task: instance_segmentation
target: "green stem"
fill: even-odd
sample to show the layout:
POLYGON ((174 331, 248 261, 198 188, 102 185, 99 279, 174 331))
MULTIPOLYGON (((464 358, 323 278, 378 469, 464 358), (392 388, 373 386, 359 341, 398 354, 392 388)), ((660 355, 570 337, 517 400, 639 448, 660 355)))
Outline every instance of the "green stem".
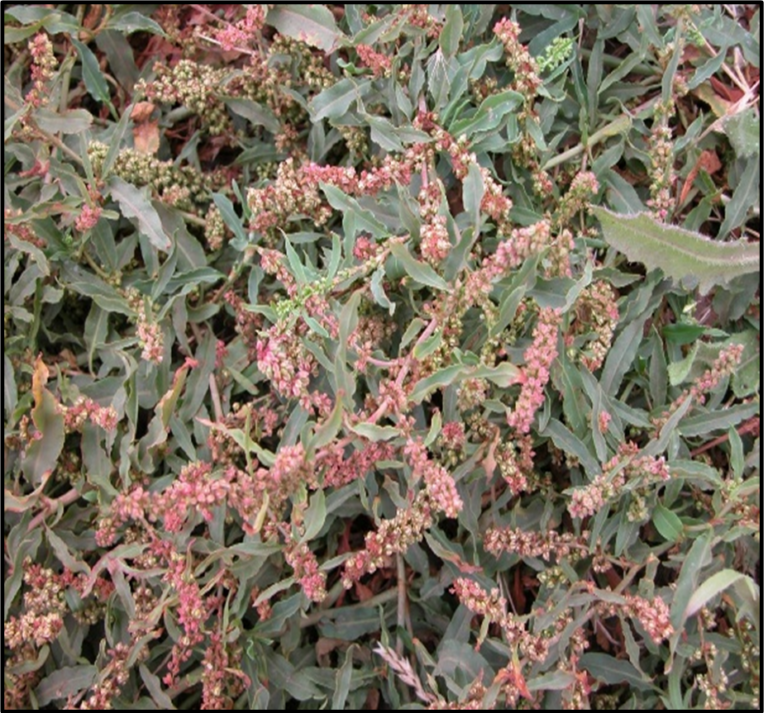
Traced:
POLYGON ((580 156, 582 152, 591 148, 611 136, 626 132, 634 119, 643 118, 643 114, 651 109, 659 97, 655 97, 640 105, 633 114, 624 114, 590 136, 586 142, 575 146, 552 158, 543 166, 543 170, 548 170, 569 160, 580 156))
POLYGON ((333 617, 343 612, 355 611, 363 608, 376 606, 397 599, 398 595, 398 590, 396 587, 385 591, 363 602, 351 605, 339 607, 331 609, 314 612, 300 621, 300 628, 306 628, 315 625, 324 617, 333 617))

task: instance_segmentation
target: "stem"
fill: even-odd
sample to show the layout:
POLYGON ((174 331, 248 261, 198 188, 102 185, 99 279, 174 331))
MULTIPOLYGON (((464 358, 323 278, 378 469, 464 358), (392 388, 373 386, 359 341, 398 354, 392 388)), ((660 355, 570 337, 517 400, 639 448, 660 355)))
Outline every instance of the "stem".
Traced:
POLYGON ((224 420, 220 396, 216 380, 214 375, 212 372, 209 376, 209 383, 216 421, 220 423, 224 420))
POLYGON ((186 222, 203 227, 205 227, 206 223, 205 219, 201 218, 195 214, 183 211, 178 211, 182 216, 186 222))
POLYGON ((97 275, 106 281, 108 281, 110 276, 101 268, 97 264, 86 250, 83 250, 82 255, 91 268, 95 271, 97 275))
MULTIPOLYGON (((407 599, 406 576, 403 555, 399 553, 396 555, 397 573, 397 628, 404 628, 405 624, 406 603, 407 599)), ((398 636, 396 644, 396 649, 399 656, 403 656, 403 644, 402 639, 398 636)))
POLYGON ((28 532, 30 532, 43 522, 48 515, 58 509, 59 505, 63 507, 79 499, 80 494, 77 490, 73 488, 58 498, 54 499, 43 497, 41 498, 44 507, 42 511, 35 516, 30 522, 28 526, 28 532))
POLYGON ((84 168, 84 161, 77 153, 64 144, 62 140, 37 126, 35 126, 35 131, 40 137, 53 144, 79 165, 84 168))
MULTIPOLYGON (((712 440, 696 449, 691 452, 691 457, 694 457, 728 440, 729 436, 727 433, 712 440)), ((737 432, 739 435, 743 435, 755 429, 759 426, 759 417, 755 416, 747 420, 738 427, 737 432)))
POLYGON ((342 612, 355 611, 367 607, 371 607, 386 603, 398 598, 398 588, 394 588, 384 591, 365 601, 350 605, 324 610, 314 612, 300 621, 300 628, 306 628, 315 625, 325 616, 332 617, 342 612))
POLYGON ((542 168, 548 170, 569 160, 577 157, 587 149, 591 148, 611 136, 622 133, 630 128, 633 119, 641 118, 642 113, 651 108, 656 102, 659 97, 655 97, 638 106, 634 113, 629 114, 625 114, 617 118, 601 129, 597 131, 588 138, 586 144, 579 144, 550 159, 542 168))

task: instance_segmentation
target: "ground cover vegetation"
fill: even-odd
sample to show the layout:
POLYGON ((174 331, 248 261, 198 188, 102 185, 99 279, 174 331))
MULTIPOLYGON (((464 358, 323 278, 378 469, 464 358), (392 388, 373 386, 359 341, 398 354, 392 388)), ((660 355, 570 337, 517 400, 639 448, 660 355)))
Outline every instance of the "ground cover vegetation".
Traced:
POLYGON ((759 707, 760 200, 760 8, 755 5, 395 5, 5 5, 4 10, 4 602, 4 703, 6 708, 153 709, 747 709, 759 707))

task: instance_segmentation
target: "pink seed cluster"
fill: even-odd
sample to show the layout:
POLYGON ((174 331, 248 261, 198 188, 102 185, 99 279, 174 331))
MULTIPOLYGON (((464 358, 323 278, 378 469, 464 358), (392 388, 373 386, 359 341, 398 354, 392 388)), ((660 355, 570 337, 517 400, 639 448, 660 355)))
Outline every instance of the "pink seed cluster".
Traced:
POLYGON ((665 481, 670 478, 670 472, 664 457, 639 456, 639 446, 630 442, 621 445, 617 454, 604 465, 601 473, 589 485, 578 487, 573 491, 568 509, 572 517, 583 518, 593 515, 608 502, 620 494, 629 480, 634 480, 643 485, 665 481))
POLYGON ((520 370, 518 381, 523 387, 513 410, 507 417, 508 425, 518 434, 522 436, 529 432, 537 410, 544 402, 544 389, 549 380, 550 367, 557 354, 557 338, 561 311, 553 308, 542 308, 539 321, 534 331, 534 342, 525 352, 526 365, 520 370))
POLYGON ((456 518, 464 505, 456 487, 455 481, 447 470, 436 461, 429 458, 429 454, 421 439, 409 440, 404 449, 404 453, 409 460, 415 478, 423 478, 431 502, 436 510, 444 512, 448 517, 456 518))

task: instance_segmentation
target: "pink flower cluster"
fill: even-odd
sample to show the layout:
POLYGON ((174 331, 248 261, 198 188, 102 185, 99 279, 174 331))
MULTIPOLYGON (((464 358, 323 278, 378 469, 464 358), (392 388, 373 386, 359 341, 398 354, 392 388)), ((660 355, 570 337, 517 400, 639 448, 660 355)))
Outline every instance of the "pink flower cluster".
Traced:
POLYGON ((318 191, 318 183, 300 166, 296 166, 294 158, 288 158, 279 165, 276 179, 273 184, 260 188, 250 188, 246 198, 252 215, 250 226, 251 230, 264 233, 286 224, 291 216, 299 214, 311 217, 317 227, 323 225, 331 215, 330 209, 324 205, 318 191))
POLYGON ((451 421, 444 424, 441 433, 441 442, 442 446, 449 450, 460 451, 464 448, 466 441, 466 436, 463 422, 457 421, 451 421))
POLYGON ((526 365, 521 369, 518 380, 522 388, 513 412, 507 415, 507 423, 519 435, 526 435, 530 430, 536 411, 544 402, 544 389, 549 380, 549 369, 557 354, 557 338, 561 312, 558 308, 542 308, 539 321, 534 331, 534 342, 525 352, 526 365))
POLYGON ((574 551, 584 551, 589 533, 585 530, 578 537, 572 533, 559 533, 553 530, 543 534, 518 528, 514 529, 504 527, 490 528, 485 534, 483 546, 486 551, 498 557, 505 553, 514 553, 521 557, 542 558, 558 561, 567 557, 574 551))
POLYGON ((611 416, 608 411, 602 410, 598 415, 598 425, 599 431, 603 434, 607 433, 611 420, 611 416))
POLYGON ((112 431, 116 429, 118 421, 118 413, 112 406, 102 407, 92 399, 80 395, 71 407, 58 406, 64 416, 65 429, 69 432, 81 430, 86 420, 108 431, 112 431))
POLYGON ((533 460, 534 452, 530 435, 520 436, 511 441, 506 441, 498 447, 495 457, 502 476, 508 484, 511 494, 515 495, 530 491, 536 485, 533 476, 533 460))
POLYGON ((625 596, 627 610, 630 615, 636 617, 654 642, 659 645, 675 632, 670 620, 670 611, 669 607, 660 596, 655 596, 652 602, 640 596, 634 595, 625 596))
POLYGON ((231 710, 234 706, 233 699, 240 695, 244 689, 250 685, 250 679, 241 669, 236 657, 230 654, 226 640, 221 631, 214 631, 210 635, 203 659, 202 666, 202 710, 231 710))
POLYGON ((102 210, 100 206, 96 206, 92 207, 86 204, 82 208, 81 212, 75 222, 75 228, 80 232, 84 232, 92 229, 98 223, 102 210))
POLYGON ((226 52, 248 47, 256 37, 260 34, 265 22, 267 7, 262 4, 252 4, 246 6, 246 16, 235 24, 229 24, 223 29, 217 30, 214 34, 215 38, 226 52))
POLYGON ((296 332, 287 330, 286 325, 276 324, 269 329, 266 337, 259 338, 256 344, 256 359, 259 370, 269 379, 273 388, 284 398, 300 398, 308 393, 310 378, 316 367, 313 355, 305 348, 296 332))
POLYGON ((378 53, 367 45, 360 44, 355 47, 357 54, 364 66, 372 70, 375 77, 390 77, 392 66, 391 58, 387 55, 378 53))
POLYGON ((382 522, 377 530, 368 533, 365 538, 365 549, 355 554, 346 561, 342 581, 345 588, 349 589, 367 573, 373 573, 380 567, 384 566, 392 555, 405 552, 410 545, 421 540, 423 534, 433 523, 432 508, 426 491, 421 491, 410 506, 398 510, 394 518, 382 522))
POLYGON ((377 461, 393 459, 396 451, 391 444, 382 441, 366 443, 362 449, 346 453, 340 448, 329 448, 316 458, 315 468, 322 473, 324 468, 323 482, 325 486, 341 487, 353 481, 364 477, 366 473, 372 469, 377 461))
POLYGON ((740 362, 744 348, 744 344, 731 344, 721 350, 717 358, 709 369, 688 389, 681 394, 661 417, 653 421, 655 427, 660 429, 672 414, 679 408, 689 395, 693 396, 690 403, 704 404, 706 393, 714 389, 723 379, 732 374, 740 362))
POLYGON ((578 211, 586 209, 594 196, 599 192, 599 183, 594 173, 587 171, 580 171, 572 180, 569 190, 563 198, 560 205, 559 212, 559 219, 561 224, 564 224, 574 216, 578 211))
POLYGON ((320 571, 316 557, 306 543, 289 543, 284 552, 286 561, 294 570, 294 575, 299 582, 305 594, 311 601, 320 602, 324 600, 327 595, 326 586, 326 573, 320 571))
POLYGON ((548 247, 551 241, 551 223, 547 220, 542 220, 530 226, 512 230, 509 238, 499 242, 495 252, 484 260, 483 269, 493 279, 507 275, 521 264, 523 260, 530 256, 541 252, 548 247))
POLYGON ((528 103, 532 102, 541 83, 539 68, 536 62, 529 53, 526 47, 519 42, 520 28, 519 24, 503 17, 494 27, 493 31, 502 43, 506 56, 506 64, 515 74, 515 79, 511 87, 524 95, 528 103))
POLYGON ((395 185, 408 185, 412 175, 424 162, 424 151, 428 149, 426 144, 418 144, 408 149, 400 160, 390 155, 384 158, 382 165, 363 170, 358 174, 354 167, 322 166, 313 162, 305 164, 301 167, 302 176, 308 186, 314 186, 315 191, 321 182, 332 184, 351 196, 374 195, 395 185))
POLYGON ((153 495, 152 510, 153 516, 163 516, 165 528, 168 532, 179 532, 185 524, 190 511, 200 513, 206 522, 210 522, 213 518, 212 508, 226 502, 230 486, 226 477, 212 479, 212 464, 202 462, 194 462, 185 466, 171 486, 160 494, 153 495))
POLYGON ((450 240, 447 228, 447 218, 439 213, 442 201, 442 191, 438 182, 433 182, 419 192, 418 199, 420 212, 423 222, 420 228, 420 251, 425 260, 434 267, 438 266, 448 255, 452 246, 450 240))
POLYGON ((604 465, 601 473, 588 485, 574 489, 568 509, 572 517, 581 518, 591 516, 601 509, 605 503, 618 496, 630 479, 637 481, 644 486, 656 482, 668 480, 671 476, 664 457, 639 456, 639 447, 631 442, 621 445, 617 454, 604 465), (612 473, 618 468, 618 472, 612 473))
POLYGON ((435 509, 443 512, 449 517, 456 518, 464 505, 456 487, 455 482, 448 471, 436 461, 429 458, 429 454, 421 439, 409 440, 404 448, 404 453, 409 461, 415 478, 423 478, 431 503, 435 509))
POLYGON ((462 604, 474 613, 488 618, 493 622, 498 623, 505 617, 504 605, 499 588, 493 588, 489 593, 476 582, 468 578, 459 578, 454 581, 451 591, 458 597, 462 604))
POLYGON ((46 82, 53 77, 58 64, 54 56, 52 43, 45 32, 39 32, 30 41, 28 47, 32 57, 31 76, 34 85, 24 100, 35 107, 40 107, 50 94, 46 87, 46 82))
POLYGON ((597 280, 590 285, 578 298, 572 312, 578 316, 572 326, 573 333, 566 336, 566 344, 573 339, 573 334, 588 333, 593 333, 594 337, 587 346, 583 349, 580 360, 589 371, 596 371, 602 364, 610 348, 615 328, 619 319, 619 314, 613 287, 607 281, 597 280))

